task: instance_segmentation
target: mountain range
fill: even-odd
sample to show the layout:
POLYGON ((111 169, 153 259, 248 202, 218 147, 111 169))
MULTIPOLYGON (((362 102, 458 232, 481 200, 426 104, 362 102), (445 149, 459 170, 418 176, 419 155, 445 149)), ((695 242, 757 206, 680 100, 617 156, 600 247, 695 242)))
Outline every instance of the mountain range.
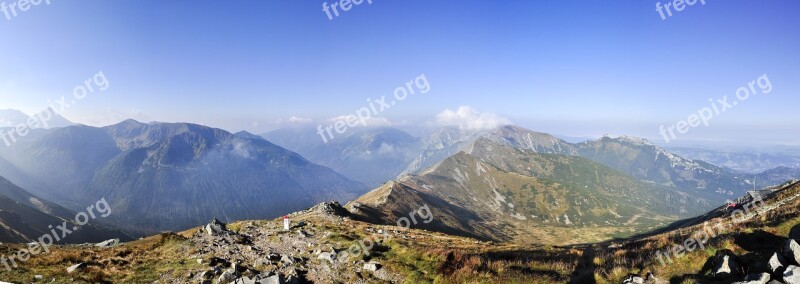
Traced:
POLYGON ((311 163, 299 155, 275 145, 261 138, 232 134, 226 131, 189 123, 144 123, 128 120, 115 125, 99 128, 81 125, 50 129, 37 129, 10 147, 0 147, 0 156, 14 166, 0 167, 0 174, 47 200, 53 200, 76 211, 103 196, 115 211, 108 219, 121 228, 137 234, 150 234, 165 230, 175 230, 195 226, 215 217, 233 220, 276 217, 327 200, 351 200, 366 191, 366 187, 322 166, 311 163))

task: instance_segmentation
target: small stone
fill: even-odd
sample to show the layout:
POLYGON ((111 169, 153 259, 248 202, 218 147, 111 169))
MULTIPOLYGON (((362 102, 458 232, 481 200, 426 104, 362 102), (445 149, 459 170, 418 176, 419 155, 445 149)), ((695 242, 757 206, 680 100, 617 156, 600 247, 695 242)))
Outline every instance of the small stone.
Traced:
POLYGON ((318 259, 327 261, 331 263, 332 265, 335 261, 335 255, 334 253, 324 252, 319 254, 318 259))
POLYGON ((81 263, 74 265, 67 268, 67 272, 70 273, 77 272, 75 271, 80 271, 84 270, 87 266, 88 265, 84 263, 81 263))
POLYGON ((294 257, 289 256, 285 255, 283 255, 280 261, 285 264, 288 265, 294 264, 295 262, 294 257))
POLYGON ((637 275, 629 275, 625 277, 622 282, 624 284, 644 284, 644 280, 641 276, 637 275))
POLYGON ((36 275, 35 274, 34 279, 39 280, 43 280, 43 276, 41 275, 36 275))
POLYGON ((364 264, 363 269, 374 273, 375 272, 381 268, 381 265, 378 263, 370 262, 372 263, 368 263, 364 264))
POLYGON ((667 281, 658 279, 654 274, 650 273, 648 273, 646 277, 645 282, 647 284, 668 284, 669 282, 667 281))

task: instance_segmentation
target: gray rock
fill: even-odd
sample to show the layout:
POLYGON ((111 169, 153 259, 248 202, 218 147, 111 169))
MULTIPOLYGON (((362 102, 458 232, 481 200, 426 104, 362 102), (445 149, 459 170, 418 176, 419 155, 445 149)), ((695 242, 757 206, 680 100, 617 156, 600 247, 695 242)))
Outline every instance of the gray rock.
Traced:
POLYGON ((334 253, 327 252, 323 252, 319 254, 318 259, 322 260, 327 261, 332 264, 335 262, 335 257, 336 257, 334 253))
POLYGON ((243 277, 239 279, 237 279, 232 283, 237 284, 256 284, 256 281, 257 280, 246 277, 243 277))
POLYGON ((295 261, 294 257, 289 256, 285 255, 282 255, 280 261, 286 265, 290 265, 295 263, 295 261))
POLYGON ((216 236, 221 235, 228 231, 226 227, 226 224, 222 222, 215 218, 216 219, 213 219, 211 223, 207 224, 204 228, 207 234, 212 236, 216 236))
POLYGON ((39 280, 43 280, 43 276, 41 275, 36 275, 35 274, 34 279, 39 280))
POLYGON ((759 274, 751 274, 746 277, 745 277, 744 281, 736 282, 733 283, 736 284, 765 284, 770 281, 771 277, 768 273, 763 273, 759 274))
POLYGON ((654 274, 650 273, 648 273, 646 277, 645 282, 647 284, 668 284, 669 282, 665 280, 658 279, 654 274))
POLYGON ((110 248, 119 245, 120 241, 119 239, 111 239, 102 242, 95 245, 96 247, 105 248, 110 248))
POLYGON ((220 276, 217 281, 217 283, 229 283, 237 279, 237 278, 234 271, 230 270, 223 272, 220 276))
POLYGON ((796 240, 790 239, 788 240, 787 240, 784 248, 784 252, 786 260, 790 262, 790 264, 798 264, 798 261, 800 261, 800 244, 798 244, 796 240))
POLYGON ((85 263, 80 263, 69 267, 68 269, 67 267, 67 273, 79 272, 84 270, 87 266, 87 264, 85 263))
POLYGON ((392 282, 392 278, 390 273, 386 270, 388 269, 379 269, 372 275, 381 280, 392 282))
POLYGON ((717 262, 713 271, 713 276, 717 279, 728 279, 739 276, 741 270, 739 264, 735 261, 731 255, 719 255, 717 258, 717 262))
POLYGON ((381 268, 381 266, 379 263, 372 262, 364 264, 363 269, 374 273, 375 272, 381 268))
POLYGON ((772 257, 770 259, 768 265, 771 273, 775 274, 776 275, 781 275, 786 268, 787 263, 784 257, 777 253, 774 253, 772 257))
POLYGON ((783 274, 783 279, 786 284, 800 284, 800 267, 799 267, 792 265, 790 265, 783 274))
POLYGON ((644 284, 644 278, 638 275, 629 275, 625 277, 622 282, 624 284, 644 284))
POLYGON ((285 282, 283 278, 279 275, 274 275, 269 277, 260 279, 255 282, 258 284, 285 284, 285 282))

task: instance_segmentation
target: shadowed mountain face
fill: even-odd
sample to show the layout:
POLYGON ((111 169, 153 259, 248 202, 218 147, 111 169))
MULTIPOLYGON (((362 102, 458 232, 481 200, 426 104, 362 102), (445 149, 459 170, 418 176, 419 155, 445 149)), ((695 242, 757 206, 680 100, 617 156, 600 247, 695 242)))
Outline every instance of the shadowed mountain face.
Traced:
POLYGON ((644 183, 621 172, 582 157, 557 155, 535 152, 553 148, 529 147, 533 144, 517 144, 490 138, 481 138, 468 147, 470 152, 460 152, 416 176, 410 176, 386 185, 356 200, 349 207, 364 219, 380 215, 384 223, 402 217, 397 214, 429 203, 436 220, 430 224, 419 224, 423 228, 453 234, 500 241, 512 240, 527 243, 564 244, 565 239, 575 243, 603 240, 618 236, 628 235, 665 225, 674 220, 702 212, 701 208, 712 206, 706 200, 670 188, 644 183))
POLYGON ((168 124, 164 123, 144 124, 131 120, 103 128, 79 126, 33 132, 23 140, 9 148, 0 149, 0 153, 26 176, 43 183, 33 191, 39 195, 77 209, 104 196, 115 211, 109 218, 124 228, 135 232, 150 233, 165 230, 176 230, 198 225, 214 217, 231 220, 270 218, 305 208, 322 201, 333 200, 347 201, 364 192, 365 187, 327 168, 313 164, 300 156, 262 139, 232 134, 222 130, 198 125, 182 123, 168 124))
POLYGON ((77 213, 68 210, 60 206, 36 197, 13 184, 4 178, 0 177, 0 242, 12 242, 23 243, 36 241, 44 235, 51 234, 50 228, 62 225, 65 220, 69 227, 79 227, 57 243, 79 243, 104 241, 113 238, 119 238, 123 241, 132 240, 129 236, 118 230, 99 225, 94 221, 82 226, 77 226, 74 221, 77 213))

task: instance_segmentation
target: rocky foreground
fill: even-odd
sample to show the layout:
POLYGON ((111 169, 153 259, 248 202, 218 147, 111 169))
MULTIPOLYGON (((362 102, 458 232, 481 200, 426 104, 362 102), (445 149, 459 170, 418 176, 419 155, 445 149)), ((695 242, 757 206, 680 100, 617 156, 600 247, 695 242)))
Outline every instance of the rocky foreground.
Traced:
MULTIPOLYGON (((792 228, 787 240, 781 242, 783 247, 766 258, 764 253, 754 253, 742 255, 738 255, 729 250, 720 250, 706 262, 706 266, 710 269, 706 279, 710 282, 745 284, 775 284, 779 283, 794 284, 800 284, 800 224, 792 228)), ((660 280, 650 273, 644 277, 634 274, 629 275, 621 282, 625 284, 665 284, 671 282, 660 280)))

